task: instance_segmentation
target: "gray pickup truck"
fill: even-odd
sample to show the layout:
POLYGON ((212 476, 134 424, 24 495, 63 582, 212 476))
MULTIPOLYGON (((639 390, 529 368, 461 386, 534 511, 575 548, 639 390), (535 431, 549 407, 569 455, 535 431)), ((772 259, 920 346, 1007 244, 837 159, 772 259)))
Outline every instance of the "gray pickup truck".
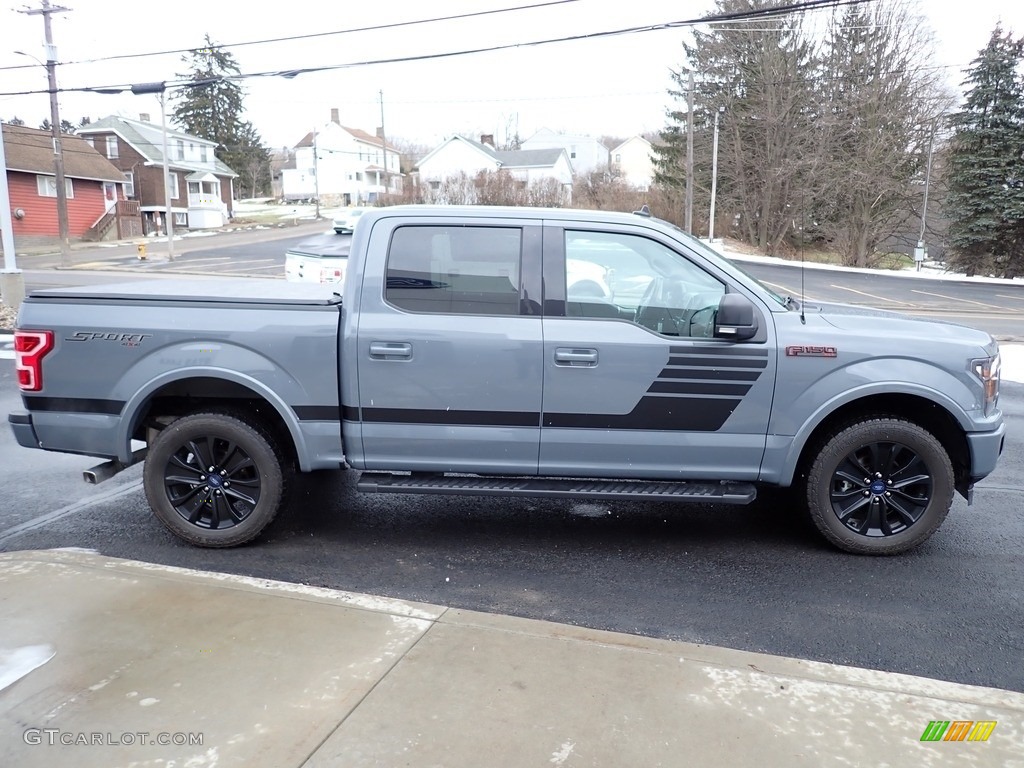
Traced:
POLYGON ((85 478, 95 483, 144 458, 144 486, 152 510, 173 533, 196 546, 227 547, 251 541, 276 517, 292 473, 352 467, 365 492, 497 495, 746 504, 761 486, 790 487, 824 537, 843 551, 891 555, 917 545, 939 529, 957 491, 970 501, 974 483, 994 470, 1003 445, 998 346, 986 332, 879 311, 782 298, 681 230, 648 216, 587 211, 413 206, 369 210, 355 229, 342 295, 327 286, 266 280, 183 280, 37 291, 23 303, 16 333, 16 362, 24 409, 8 416, 21 446, 105 458, 85 478))

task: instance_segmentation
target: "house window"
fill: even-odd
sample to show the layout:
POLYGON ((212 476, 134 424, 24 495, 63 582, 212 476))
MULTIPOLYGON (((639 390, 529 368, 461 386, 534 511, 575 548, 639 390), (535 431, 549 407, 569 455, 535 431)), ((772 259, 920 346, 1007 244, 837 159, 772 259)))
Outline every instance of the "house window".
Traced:
POLYGON ((90 136, 91 137, 83 137, 83 140, 88 144, 95 149, 95 143, 94 138, 90 136))
POLYGON ((106 155, 108 159, 115 159, 119 157, 118 144, 117 136, 106 136, 106 155))
POLYGON ((576 147, 571 145, 570 158, 575 159, 576 157, 576 147))
POLYGON ((363 179, 363 174, 360 172, 356 172, 355 175, 355 180, 358 181, 362 181, 363 179))
POLYGON ((187 213, 181 212, 174 212, 174 227, 186 227, 188 223, 187 217, 187 213))
POLYGON ((519 281, 522 229, 507 227, 451 227, 405 226, 395 230, 390 243, 386 274, 386 301, 407 311, 467 315, 519 315, 519 281))
POLYGON ((208 162, 208 147, 204 146, 200 148, 201 162, 208 162))
POLYGON ((618 154, 618 152, 615 156, 615 163, 620 163, 621 161, 621 154, 618 154))
MULTIPOLYGON (((36 175, 37 185, 37 192, 40 197, 48 197, 57 198, 57 193, 56 178, 53 176, 36 175)), ((66 199, 74 199, 72 180, 65 177, 66 199)))
POLYGON ((178 183, 178 178, 176 173, 172 172, 169 175, 169 182, 168 186, 170 190, 170 195, 171 199, 177 199, 179 194, 178 183))
POLYGON ((125 183, 124 190, 126 198, 131 198, 135 196, 134 187, 134 176, 132 172, 124 172, 125 183))

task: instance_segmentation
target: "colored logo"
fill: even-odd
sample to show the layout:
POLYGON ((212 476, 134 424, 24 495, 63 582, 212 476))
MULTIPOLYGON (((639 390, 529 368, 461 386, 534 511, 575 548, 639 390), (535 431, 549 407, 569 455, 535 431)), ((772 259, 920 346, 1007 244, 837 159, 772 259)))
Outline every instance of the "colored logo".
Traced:
POLYGON ((997 721, 930 721, 920 738, 921 742, 954 741, 987 741, 997 725, 997 721))

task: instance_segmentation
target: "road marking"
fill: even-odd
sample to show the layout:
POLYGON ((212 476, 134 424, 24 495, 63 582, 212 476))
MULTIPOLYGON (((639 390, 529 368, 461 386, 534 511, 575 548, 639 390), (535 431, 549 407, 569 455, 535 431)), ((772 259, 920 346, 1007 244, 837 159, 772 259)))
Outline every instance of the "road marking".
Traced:
POLYGON ((13 348, 14 338, 12 334, 0 334, 0 359, 15 359, 14 346, 13 348))
MULTIPOLYGON (((776 289, 784 295, 782 296, 788 295, 795 298, 801 294, 797 291, 781 284, 776 283, 765 280, 760 280, 760 282, 767 286, 776 289)), ((803 296, 802 299, 809 301, 814 301, 808 296, 803 296)))
POLYGON ((241 270, 222 270, 217 273, 221 274, 244 275, 250 272, 262 270, 268 270, 272 269, 281 271, 283 276, 283 265, 279 264, 273 264, 268 266, 258 267, 242 267, 241 270))
POLYGON ((916 307, 913 303, 889 298, 868 293, 847 287, 833 284, 829 286, 835 289, 847 291, 876 300, 890 302, 905 307, 916 307))
POLYGON ((125 486, 112 489, 108 491, 71 504, 14 526, 4 531, 0 531, 0 545, 11 539, 96 505, 101 504, 142 489, 142 480, 137 480, 125 486))
POLYGON ((1024 301, 1024 296, 1014 295, 999 294, 995 294, 997 297, 1006 298, 1022 301, 1024 301))
POLYGON ((201 263, 218 262, 223 262, 232 261, 231 257, 195 257, 197 258, 180 257, 173 262, 180 265, 188 265, 201 263))
POLYGON ((915 289, 911 289, 911 292, 926 295, 947 299, 956 302, 960 302, 974 304, 993 309, 1005 310, 1006 308, 998 305, 994 305, 976 301, 940 294, 923 291, 915 289))

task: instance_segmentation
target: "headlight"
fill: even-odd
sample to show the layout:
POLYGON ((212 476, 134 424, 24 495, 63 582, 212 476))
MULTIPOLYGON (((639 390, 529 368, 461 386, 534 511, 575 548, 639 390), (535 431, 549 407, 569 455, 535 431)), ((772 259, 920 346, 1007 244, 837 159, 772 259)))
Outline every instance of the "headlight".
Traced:
POLYGON ((989 358, 976 359, 971 361, 971 368, 976 377, 982 382, 984 389, 984 408, 986 415, 995 409, 998 400, 1000 373, 1000 356, 997 352, 993 357, 989 358))

